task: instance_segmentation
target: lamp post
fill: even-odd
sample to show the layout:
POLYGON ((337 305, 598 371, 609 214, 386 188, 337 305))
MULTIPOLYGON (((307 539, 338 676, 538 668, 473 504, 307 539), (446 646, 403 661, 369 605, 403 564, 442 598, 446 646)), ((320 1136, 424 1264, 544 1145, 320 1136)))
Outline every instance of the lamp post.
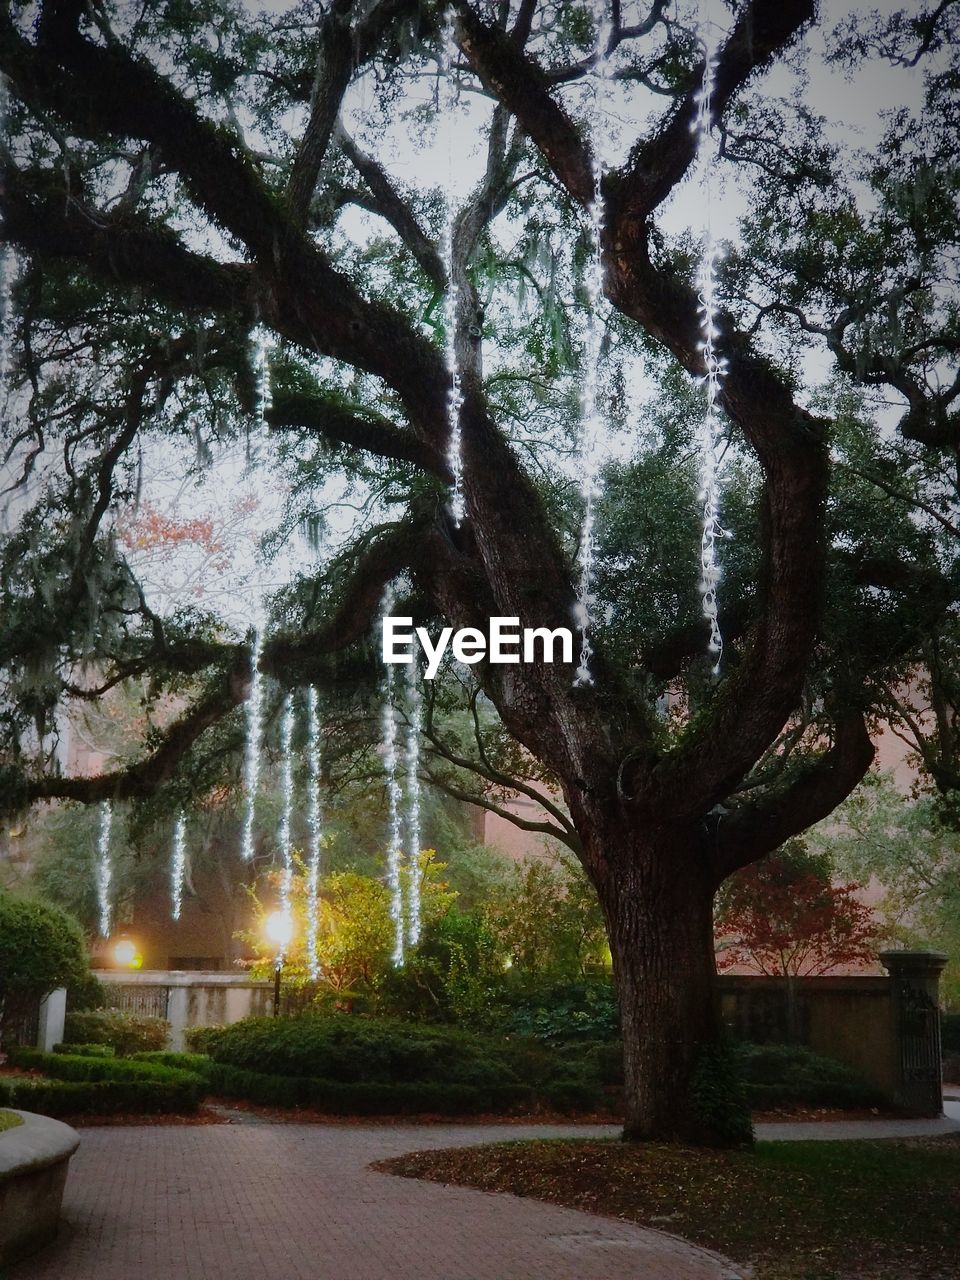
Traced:
POLYGON ((143 962, 143 956, 138 951, 135 943, 128 938, 122 937, 114 943, 112 950, 112 956, 115 964, 120 968, 139 969, 143 962))
POLYGON ((273 1016, 278 1018, 280 1010, 281 977, 285 951, 291 940, 293 933, 293 922, 290 912, 279 910, 267 916, 264 921, 264 931, 268 940, 277 945, 274 975, 273 1016))

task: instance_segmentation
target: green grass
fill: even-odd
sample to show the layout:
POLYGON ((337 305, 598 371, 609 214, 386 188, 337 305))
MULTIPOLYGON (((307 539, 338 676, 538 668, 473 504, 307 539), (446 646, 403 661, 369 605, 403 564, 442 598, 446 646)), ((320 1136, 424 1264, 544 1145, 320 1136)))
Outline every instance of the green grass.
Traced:
POLYGON ((21 1117, 9 1111, 0 1110, 0 1132, 14 1128, 24 1124, 21 1117))
POLYGON ((511 1143, 471 1149, 418 1153, 380 1164, 385 1171, 490 1190, 502 1190, 661 1228, 754 1266, 757 1280, 955 1280, 960 1274, 960 1137, 928 1140, 760 1143, 750 1152, 725 1152, 597 1140, 511 1143))

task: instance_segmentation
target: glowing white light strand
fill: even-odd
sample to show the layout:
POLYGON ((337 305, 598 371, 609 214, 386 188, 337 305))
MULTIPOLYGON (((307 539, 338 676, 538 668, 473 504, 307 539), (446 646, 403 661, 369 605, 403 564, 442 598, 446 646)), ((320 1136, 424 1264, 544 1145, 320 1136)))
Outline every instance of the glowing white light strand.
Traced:
POLYGON ((186 868, 185 834, 186 824, 185 816, 181 813, 178 817, 175 825, 173 838, 171 872, 171 893, 172 915, 173 920, 178 921, 181 915, 183 892, 186 868))
POLYGON ((697 161, 705 166, 705 221, 704 252, 698 275, 698 296, 701 336, 699 345, 705 370, 702 382, 705 388, 707 404, 699 435, 701 461, 699 498, 702 504, 701 571, 700 589, 703 615, 710 628, 709 652, 715 656, 714 675, 719 674, 723 645, 718 616, 718 586, 721 574, 717 543, 724 535, 719 516, 721 485, 718 456, 722 427, 718 399, 727 363, 716 351, 718 305, 716 271, 720 255, 711 231, 711 177, 715 159, 712 155, 713 101, 718 54, 717 47, 704 36, 704 71, 696 97, 696 113, 690 129, 697 135, 697 161))
MULTIPOLYGON (((280 726, 281 766, 281 811, 278 838, 282 860, 282 871, 280 897, 281 914, 288 922, 292 917, 292 890, 293 868, 291 828, 294 789, 293 774, 292 741, 294 716, 291 696, 287 695, 283 703, 280 726)), ((278 955, 278 962, 282 961, 285 947, 281 944, 278 955)))
POLYGON ((262 435, 266 434, 266 415, 272 406, 272 394, 269 361, 269 344, 267 330, 262 326, 258 325, 253 332, 251 339, 255 385, 255 411, 258 433, 262 435))
MULTIPOLYGON (((383 761, 387 789, 388 815, 387 879, 390 894, 390 914, 394 924, 394 948, 392 957, 394 965, 402 966, 404 958, 404 929, 401 872, 402 850, 401 809, 402 795, 398 777, 397 729, 394 702, 394 688, 393 665, 388 663, 385 667, 382 716, 383 761)), ((394 589, 388 588, 384 595, 383 612, 387 616, 392 612, 394 601, 394 589)))
POLYGON ((419 942, 421 930, 421 894, 419 856, 421 851, 421 793, 419 771, 422 718, 422 702, 417 680, 417 669, 413 662, 406 667, 406 681, 408 720, 406 739, 406 774, 407 806, 406 817, 408 868, 408 894, 406 928, 407 942, 413 947, 419 942))
MULTIPOLYGON (((5 243, 0 249, 0 393, 9 394, 7 382, 12 366, 13 314, 12 309, 12 285, 17 273, 17 261, 12 247, 5 243)), ((9 95, 6 78, 0 73, 0 137, 7 137, 8 128, 9 95)))
POLYGON ((318 940, 319 883, 322 834, 320 792, 321 765, 320 746, 320 732, 317 689, 311 686, 308 690, 307 701, 307 754, 308 776, 307 816, 308 836, 307 919, 306 951, 310 978, 315 981, 320 975, 318 940))
POLYGON ((110 842, 112 826, 112 806, 108 799, 100 804, 98 843, 97 886, 100 936, 109 937, 111 922, 111 906, 112 862, 110 852, 110 842))
POLYGON ((251 683, 246 705, 245 746, 243 776, 244 794, 244 817, 241 840, 241 854, 244 861, 251 861, 254 855, 254 820, 260 773, 262 724, 262 678, 259 668, 262 646, 261 632, 258 626, 254 631, 251 655, 251 683))
POLYGON ((456 526, 460 525, 464 517, 461 413, 463 398, 456 352, 456 328, 459 305, 459 290, 454 273, 454 226, 455 218, 452 198, 454 161, 454 113, 458 98, 453 69, 457 52, 453 8, 446 10, 443 22, 440 67, 443 98, 441 105, 443 126, 446 133, 448 170, 446 203, 440 249, 446 280, 443 314, 444 322, 444 356, 449 379, 447 402, 448 437, 447 460, 453 479, 450 500, 451 515, 456 526))
POLYGON ((601 316, 603 288, 602 240, 604 225, 602 199, 604 115, 608 74, 607 46, 609 39, 609 25, 598 18, 593 77, 593 142, 592 165, 593 192, 588 211, 590 238, 590 255, 585 275, 587 306, 581 415, 580 487, 584 508, 578 551, 579 575, 574 616, 580 633, 581 649, 573 684, 580 686, 594 683, 590 665, 593 653, 589 634, 595 622, 593 584, 595 561, 595 505, 600 495, 599 478, 601 447, 607 427, 599 408, 599 369, 603 327, 601 316))

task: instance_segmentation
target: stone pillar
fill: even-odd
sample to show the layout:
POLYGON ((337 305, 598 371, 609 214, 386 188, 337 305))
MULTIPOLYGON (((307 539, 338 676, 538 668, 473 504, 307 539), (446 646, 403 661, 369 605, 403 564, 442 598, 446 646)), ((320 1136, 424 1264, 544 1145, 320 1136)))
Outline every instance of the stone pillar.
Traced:
POLYGON ((172 1052, 182 1052, 185 1048, 184 1032, 188 1022, 188 1007, 189 989, 185 986, 170 986, 168 993, 167 1012, 167 1019, 169 1023, 169 1029, 167 1045, 172 1052))
POLYGON ((50 1052, 55 1044, 63 1042, 66 1006, 66 988, 57 988, 46 996, 41 1002, 39 1010, 38 1031, 38 1047, 45 1052, 50 1052))
POLYGON ((940 1034, 939 991, 940 975, 947 961, 945 953, 930 951, 897 951, 881 952, 879 959, 890 974, 897 1044, 896 1061, 898 1084, 895 1101, 910 1113, 921 1116, 936 1117, 942 1115, 942 1060, 940 1034))

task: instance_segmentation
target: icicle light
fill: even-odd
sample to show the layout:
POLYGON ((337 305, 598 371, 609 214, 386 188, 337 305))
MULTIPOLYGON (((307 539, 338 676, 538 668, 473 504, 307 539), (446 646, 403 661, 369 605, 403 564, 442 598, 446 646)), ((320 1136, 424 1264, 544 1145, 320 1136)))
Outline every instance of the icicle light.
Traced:
MULTIPOLYGON (((0 248, 0 392, 6 391, 6 383, 12 367, 13 318, 12 305, 12 287, 17 271, 17 260, 12 247, 5 242, 0 248)), ((0 72, 0 137, 6 138, 8 129, 9 95, 6 77, 0 72)))
POLYGON ((100 804, 99 819, 97 876, 97 887, 100 936, 109 937, 111 923, 111 904, 112 866, 110 847, 112 824, 112 806, 108 799, 100 804))
POLYGON ((446 135, 448 172, 443 227, 440 246, 446 281, 444 300, 444 353, 449 382, 447 402, 448 437, 447 460, 453 479, 450 501, 450 509, 455 525, 459 526, 464 517, 461 412, 463 401, 456 350, 456 328, 459 303, 459 292, 454 269, 454 241, 455 219, 453 192, 455 131, 454 116, 458 99, 454 68, 457 53, 454 12, 452 8, 445 12, 443 23, 440 68, 442 92, 441 111, 444 131, 446 135))
POLYGON ((185 855, 185 831, 186 825, 185 816, 181 813, 177 819, 174 830, 171 869, 171 896, 172 918, 176 921, 180 919, 181 913, 186 864, 185 855))
POLYGON ((581 641, 579 662, 573 684, 580 686, 594 683, 590 667, 593 651, 589 634, 595 622, 593 584, 595 564, 595 506, 600 495, 599 472, 602 445, 606 432, 606 424, 599 407, 599 368, 603 329, 601 310, 603 295, 602 243, 604 210, 602 197, 604 117, 608 72, 607 46, 609 39, 609 26, 605 20, 598 19, 593 76, 592 178, 594 191, 588 208, 590 254, 585 275, 587 307, 581 410, 580 489, 584 509, 578 551, 579 576, 574 614, 581 641))
POLYGON ((267 330, 259 324, 254 330, 251 339, 252 358, 255 383, 255 415, 258 433, 263 436, 266 430, 266 416, 272 405, 272 395, 269 362, 269 343, 267 330))
POLYGON ((315 981, 319 978, 318 937, 319 887, 322 830, 321 826, 320 783, 321 760, 320 753, 320 732, 317 690, 310 686, 307 697, 307 749, 308 783, 307 810, 308 841, 307 914, 307 959, 310 978, 315 981))
POLYGON ((244 817, 241 841, 242 860, 251 861, 254 855, 254 824, 256 801, 259 784, 261 756, 262 716, 262 678, 259 667, 262 650, 262 639, 260 628, 255 628, 251 652, 251 676, 250 689, 246 704, 244 765, 243 770, 244 800, 244 817))
MULTIPOLYGON (((396 966, 402 965, 404 958, 404 929, 401 872, 402 847, 401 814, 402 793, 398 778, 398 757, 396 720, 394 702, 394 687, 393 664, 386 663, 385 668, 382 715, 383 762, 387 789, 388 813, 387 880, 390 893, 390 912, 394 925, 394 948, 392 958, 396 966)), ((394 594, 391 586, 384 594, 383 613, 388 616, 393 610, 394 594)))
MULTIPOLYGON (((280 726, 281 768, 281 811, 278 838, 282 860, 282 872, 280 898, 281 913, 286 920, 292 919, 292 888, 293 866, 291 828, 293 801, 293 773, 292 742, 294 714, 291 695, 287 695, 283 703, 280 726)), ((282 946, 277 960, 284 958, 282 946)))
POLYGON ((699 434, 700 458, 699 498, 702 505, 701 566, 700 589, 703 615, 710 629, 709 652, 715 657, 714 674, 719 674, 723 642, 718 616, 718 586, 721 574, 717 543, 724 535, 719 516, 720 498, 719 447, 722 434, 719 396, 727 362, 715 350, 718 336, 716 271, 720 253, 712 235, 711 220, 711 182, 715 159, 712 155, 713 101, 718 56, 716 46, 703 37, 704 70, 696 98, 696 113, 691 127, 697 138, 697 161, 704 166, 705 207, 704 250, 698 277, 698 299, 701 335, 699 344, 704 366, 703 384, 707 403, 699 434))
POLYGON ((421 930, 421 894, 419 856, 421 851, 421 815, 420 808, 421 794, 419 773, 422 706, 415 663, 410 663, 406 669, 408 724, 406 739, 406 776, 407 804, 406 817, 408 869, 409 881, 406 926, 406 934, 408 945, 415 946, 419 941, 421 930))

